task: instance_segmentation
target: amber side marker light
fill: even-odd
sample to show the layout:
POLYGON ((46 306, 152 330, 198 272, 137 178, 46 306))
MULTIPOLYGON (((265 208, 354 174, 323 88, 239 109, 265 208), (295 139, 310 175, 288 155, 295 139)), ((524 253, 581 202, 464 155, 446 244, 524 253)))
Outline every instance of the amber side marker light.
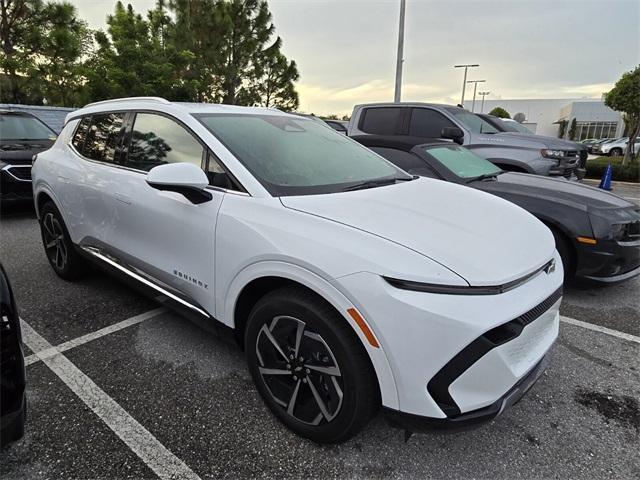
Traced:
POLYGON ((371 346, 375 348, 379 348, 379 344, 373 333, 362 317, 357 310, 353 308, 349 308, 347 311, 357 324, 362 331, 371 346))
POLYGON ((593 238, 587 237, 577 237, 576 240, 580 243, 590 245, 595 245, 597 244, 597 240, 593 238))

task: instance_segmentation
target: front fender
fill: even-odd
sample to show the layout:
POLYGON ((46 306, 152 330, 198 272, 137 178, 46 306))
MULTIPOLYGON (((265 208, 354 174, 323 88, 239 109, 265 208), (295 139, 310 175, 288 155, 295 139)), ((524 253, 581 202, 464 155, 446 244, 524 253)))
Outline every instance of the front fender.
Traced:
POLYGON ((343 317, 357 335, 368 354, 378 378, 383 405, 390 408, 399 409, 398 395, 395 380, 382 343, 379 348, 372 347, 368 342, 362 331, 347 313, 347 309, 354 307, 362 312, 358 305, 350 300, 336 285, 309 270, 297 265, 280 261, 261 261, 247 266, 236 275, 226 288, 220 288, 221 293, 216 300, 218 316, 218 320, 235 329, 234 313, 238 299, 244 287, 254 280, 266 277, 279 277, 294 281, 301 284, 315 292, 331 304, 343 317))

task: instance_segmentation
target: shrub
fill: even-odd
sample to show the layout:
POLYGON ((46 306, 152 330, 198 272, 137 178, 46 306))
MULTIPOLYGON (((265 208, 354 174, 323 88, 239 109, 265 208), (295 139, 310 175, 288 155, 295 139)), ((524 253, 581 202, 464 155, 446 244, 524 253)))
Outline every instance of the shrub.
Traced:
POLYGON ((623 158, 621 155, 616 157, 599 157, 587 160, 586 169, 586 177, 600 179, 603 175, 609 163, 612 165, 612 180, 617 181, 640 182, 640 161, 637 159, 633 160, 623 167, 621 165, 623 158))

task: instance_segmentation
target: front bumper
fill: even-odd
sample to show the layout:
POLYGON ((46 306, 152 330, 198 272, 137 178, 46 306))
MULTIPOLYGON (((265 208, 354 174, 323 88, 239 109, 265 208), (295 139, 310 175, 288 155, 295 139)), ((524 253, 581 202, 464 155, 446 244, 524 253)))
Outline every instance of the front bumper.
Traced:
MULTIPOLYGON (((510 392, 546 355, 557 337, 559 325, 559 309, 563 270, 558 267, 554 272, 546 273, 542 272, 517 288, 498 295, 453 295, 411 291, 393 287, 378 275, 363 272, 340 278, 340 282, 358 301, 354 303, 374 332, 388 361, 396 387, 397 403, 383 405, 407 414, 435 419, 448 419, 491 406, 510 392)), ((562 264, 556 252, 556 265, 562 264)))
POLYGON ((492 404, 486 407, 465 413, 448 417, 443 419, 437 419, 409 414, 396 410, 385 408, 384 413, 389 422, 395 427, 414 432, 439 431, 453 433, 475 428, 492 420, 501 414, 508 408, 518 403, 521 399, 543 374, 549 364, 548 355, 540 361, 519 381, 506 393, 492 404))
POLYGON ((626 280, 640 274, 640 242, 624 244, 605 239, 598 239, 596 246, 583 245, 576 242, 576 247, 578 262, 576 270, 576 278, 601 283, 615 283, 626 280))

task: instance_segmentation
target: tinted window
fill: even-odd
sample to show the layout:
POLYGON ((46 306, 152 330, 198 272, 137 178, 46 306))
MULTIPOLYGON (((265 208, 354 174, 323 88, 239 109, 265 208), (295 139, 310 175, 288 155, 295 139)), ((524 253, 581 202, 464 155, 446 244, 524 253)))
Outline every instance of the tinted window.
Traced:
POLYGON ((392 148, 373 147, 372 150, 387 159, 400 168, 412 174, 434 178, 439 178, 429 167, 426 162, 417 156, 416 154, 392 148))
POLYGON ((273 195, 289 195, 336 192, 368 180, 387 179, 391 181, 397 177, 408 179, 407 175, 374 153, 323 124, 305 118, 279 115, 209 114, 202 114, 197 117, 247 168, 273 195))
POLYGON ((410 127, 409 130, 409 135, 431 138, 440 138, 441 136, 442 129, 446 127, 455 127, 455 124, 442 114, 434 110, 426 108, 412 108, 410 127))
POLYGON ((117 113, 112 113, 108 114, 93 115, 91 125, 88 131, 82 154, 88 158, 98 161, 110 163, 114 163, 116 150, 118 144, 123 123, 123 114, 117 113))
POLYGON ((77 127, 76 131, 72 140, 72 144, 78 152, 82 154, 84 145, 91 123, 91 117, 84 117, 79 123, 77 127))
POLYGON ((27 115, 13 114, 9 113, 0 115, 0 140, 32 140, 55 139, 55 133, 39 120, 34 117, 27 115))
POLYGON ((148 171, 156 166, 169 163, 178 163, 182 162, 191 163, 199 167, 202 165, 203 147, 196 138, 178 123, 166 117, 156 114, 140 113, 136 115, 132 131, 127 163, 127 167, 148 171))
POLYGON ((235 183, 235 182, 215 156, 210 151, 208 154, 206 173, 209 180, 209 184, 216 187, 224 188, 230 190, 240 190, 235 183))
POLYGON ((335 130, 340 132, 345 133, 347 132, 347 128, 342 124, 337 122, 327 121, 326 122, 327 124, 335 130))
POLYGON ((360 123, 359 129, 364 132, 372 134, 396 134, 400 123, 402 109, 398 107, 378 107, 376 108, 365 108, 364 115, 360 123))
POLYGON ((451 114, 469 130, 475 133, 486 133, 491 134, 498 133, 499 130, 479 116, 461 108, 452 107, 447 109, 451 114))

